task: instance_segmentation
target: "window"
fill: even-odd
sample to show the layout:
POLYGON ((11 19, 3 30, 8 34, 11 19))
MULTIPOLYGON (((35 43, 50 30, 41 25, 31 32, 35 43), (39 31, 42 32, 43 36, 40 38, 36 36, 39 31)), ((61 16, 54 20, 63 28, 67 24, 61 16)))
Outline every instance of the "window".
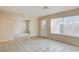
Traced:
POLYGON ((71 16, 69 17, 65 17, 64 20, 64 25, 63 34, 65 35, 78 36, 79 38, 79 16, 71 16))
POLYGON ((57 18, 55 19, 51 19, 50 23, 51 21, 50 25, 51 23, 51 33, 60 34, 62 33, 62 28, 63 22, 63 18, 57 18))
POLYGON ((75 36, 79 37, 79 16, 68 16, 70 17, 59 18, 51 19, 50 23, 51 25, 50 24, 51 28, 51 33, 60 34, 64 35, 75 36))
POLYGON ((40 26, 41 24, 40 28, 40 32, 41 36, 47 36, 47 20, 43 20, 42 18, 41 22, 40 26))

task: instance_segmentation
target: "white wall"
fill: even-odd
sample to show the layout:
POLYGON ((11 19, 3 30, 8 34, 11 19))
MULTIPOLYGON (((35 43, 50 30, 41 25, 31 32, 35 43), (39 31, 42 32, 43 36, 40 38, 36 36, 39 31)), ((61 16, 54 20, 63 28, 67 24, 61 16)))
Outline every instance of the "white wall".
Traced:
POLYGON ((31 36, 37 36, 38 34, 38 30, 37 29, 38 25, 37 20, 39 19, 35 18, 32 18, 30 24, 30 26, 31 36))
MULTIPOLYGON (((15 33, 21 33, 24 32, 26 27, 25 27, 25 22, 23 21, 23 22, 21 22, 19 21, 19 22, 17 21, 16 23, 14 20, 16 19, 14 19, 16 17, 12 16, 13 15, 6 12, 0 12, 0 41, 4 41, 4 40, 13 40, 14 39, 14 35, 15 33), (14 25, 15 25, 15 28, 17 28, 16 31, 14 30, 14 25), (18 28, 17 24, 19 25, 21 25, 21 27, 19 26, 18 28), (22 26, 23 24, 24 26, 22 26), (22 28, 21 30, 20 28, 22 28), (14 24, 17 23, 17 24, 14 24), (15 22, 15 23, 14 22, 15 22), (21 23, 21 24, 20 24, 21 23)), ((31 36, 37 36, 38 33, 37 33, 37 18, 32 18, 30 23, 30 31, 31 31, 31 36)), ((19 16, 18 16, 19 17, 19 16)), ((30 20, 30 19, 29 19, 30 20)))
POLYGON ((26 31, 26 27, 27 29, 26 25, 27 25, 25 20, 16 20, 18 19, 14 20, 14 34, 19 34, 27 32, 26 31))
MULTIPOLYGON (((18 20, 20 19, 16 20, 18 19, 14 20, 14 33, 15 35, 22 34, 25 32, 27 27, 25 26, 27 25, 25 21, 27 20, 18 20)), ((37 20, 39 20, 35 17, 30 18, 32 19, 28 19, 30 20, 29 24, 30 34, 32 36, 37 36, 38 34, 38 29, 37 31, 38 24, 37 20)), ((26 17, 26 19, 27 19, 27 18, 26 17)))

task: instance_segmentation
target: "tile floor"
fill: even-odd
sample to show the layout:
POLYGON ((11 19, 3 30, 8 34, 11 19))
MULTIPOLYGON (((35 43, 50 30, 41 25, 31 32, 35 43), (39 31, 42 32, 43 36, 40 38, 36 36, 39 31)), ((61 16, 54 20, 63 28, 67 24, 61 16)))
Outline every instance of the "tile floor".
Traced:
POLYGON ((0 52, 79 52, 79 47, 78 47, 64 43, 53 40, 41 38, 38 38, 28 39, 28 37, 17 37, 12 44, 12 42, 9 42, 4 44, 0 44, 0 52))

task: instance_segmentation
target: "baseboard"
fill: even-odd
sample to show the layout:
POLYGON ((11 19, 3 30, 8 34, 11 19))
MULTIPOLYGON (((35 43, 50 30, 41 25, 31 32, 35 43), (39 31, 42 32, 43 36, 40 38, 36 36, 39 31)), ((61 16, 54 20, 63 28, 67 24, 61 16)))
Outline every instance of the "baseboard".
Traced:
POLYGON ((8 39, 10 40, 0 40, 0 45, 2 43, 13 42, 15 40, 11 39, 8 39))

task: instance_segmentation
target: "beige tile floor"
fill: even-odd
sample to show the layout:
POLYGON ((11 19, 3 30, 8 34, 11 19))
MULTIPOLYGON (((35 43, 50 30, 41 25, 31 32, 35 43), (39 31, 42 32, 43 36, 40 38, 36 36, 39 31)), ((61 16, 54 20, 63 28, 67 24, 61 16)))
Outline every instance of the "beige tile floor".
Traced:
POLYGON ((29 40, 28 41, 28 37, 23 36, 21 37, 22 36, 18 37, 13 41, 8 42, 0 44, 0 52, 75 52, 79 51, 79 47, 78 47, 64 43, 52 40, 48 39, 40 38, 33 38, 29 40))

